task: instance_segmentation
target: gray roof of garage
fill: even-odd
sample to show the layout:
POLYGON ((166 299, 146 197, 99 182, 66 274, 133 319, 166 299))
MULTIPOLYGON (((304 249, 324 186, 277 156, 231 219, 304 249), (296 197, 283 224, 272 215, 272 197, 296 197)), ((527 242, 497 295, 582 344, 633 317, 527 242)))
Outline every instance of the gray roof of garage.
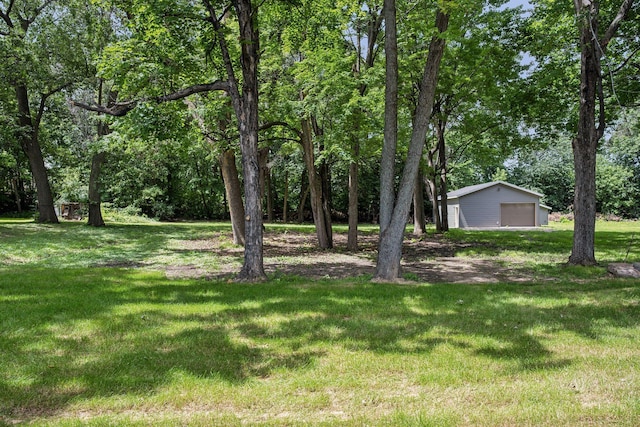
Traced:
POLYGON ((519 191, 525 192, 539 197, 544 196, 541 194, 515 185, 502 181, 495 181, 493 182, 485 183, 464 187, 460 189, 447 193, 447 197, 450 199, 453 198, 457 198, 483 190, 497 185, 503 185, 519 191))

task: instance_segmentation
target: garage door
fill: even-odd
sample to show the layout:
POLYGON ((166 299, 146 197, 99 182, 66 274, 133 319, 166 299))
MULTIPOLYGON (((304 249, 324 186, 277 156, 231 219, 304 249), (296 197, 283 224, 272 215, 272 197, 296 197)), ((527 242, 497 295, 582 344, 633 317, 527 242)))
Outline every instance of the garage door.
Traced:
POLYGON ((501 205, 501 226, 535 226, 535 203, 506 203, 501 205))

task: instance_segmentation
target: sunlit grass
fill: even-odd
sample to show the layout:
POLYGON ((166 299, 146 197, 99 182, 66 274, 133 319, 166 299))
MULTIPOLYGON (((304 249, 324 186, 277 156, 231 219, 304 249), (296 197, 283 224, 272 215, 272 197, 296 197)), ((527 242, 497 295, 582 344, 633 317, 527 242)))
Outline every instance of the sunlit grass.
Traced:
MULTIPOLYGON (((114 224, 97 230, 72 221, 52 226, 0 219, 0 425, 16 423, 53 426, 102 425, 391 425, 476 426, 532 425, 553 426, 598 425, 640 425, 640 281, 607 278, 598 267, 591 269, 563 266, 571 240, 571 231, 533 232, 521 236, 519 232, 453 231, 444 238, 471 244, 456 256, 492 256, 509 267, 519 262, 545 279, 519 284, 436 284, 417 281, 409 285, 372 284, 365 278, 317 281, 275 274, 265 283, 249 285, 204 279, 170 280, 157 266, 190 264, 205 267, 231 261, 208 249, 210 243, 231 251, 230 228, 224 223, 114 224), (197 242, 193 249, 184 242, 197 242)), ((621 260, 620 247, 636 230, 632 227, 599 223, 597 256, 607 260, 621 260)), ((629 259, 640 260, 640 249, 631 245, 629 259)))
POLYGON ((83 269, 35 270, 26 275, 17 268, 9 268, 0 277, 0 321, 4 332, 0 347, 0 413, 6 422, 23 421, 53 425, 89 424, 162 425, 260 424, 413 425, 420 422, 450 425, 577 425, 584 423, 633 425, 640 420, 638 379, 640 293, 637 283, 614 280, 593 285, 567 283, 546 285, 382 285, 353 280, 313 282, 285 278, 266 284, 241 285, 197 280, 168 281, 160 273, 118 269, 83 269))

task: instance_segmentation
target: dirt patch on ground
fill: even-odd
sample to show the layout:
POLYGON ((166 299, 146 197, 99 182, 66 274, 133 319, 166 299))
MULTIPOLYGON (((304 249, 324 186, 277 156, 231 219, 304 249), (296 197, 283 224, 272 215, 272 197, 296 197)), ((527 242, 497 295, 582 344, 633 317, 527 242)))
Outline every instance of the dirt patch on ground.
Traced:
MULTIPOLYGON (((313 278, 313 279, 370 276, 374 274, 377 252, 378 236, 373 234, 363 234, 358 238, 359 249, 356 253, 346 251, 347 237, 343 234, 334 234, 334 250, 323 250, 317 247, 315 235, 292 232, 276 232, 266 231, 264 237, 264 264, 266 273, 270 276, 281 274, 313 278)), ((404 276, 434 283, 491 283, 505 281, 526 281, 531 279, 525 271, 518 269, 505 269, 498 260, 455 257, 457 252, 469 247, 469 244, 455 243, 436 235, 416 240, 409 236, 404 240, 402 266, 404 276)), ((242 266, 243 248, 221 243, 221 239, 210 239, 182 241, 181 246, 188 250, 210 251, 228 260, 213 271, 206 271, 201 268, 186 266, 171 266, 167 268, 167 278, 189 278, 206 277, 212 279, 232 279, 242 266)))

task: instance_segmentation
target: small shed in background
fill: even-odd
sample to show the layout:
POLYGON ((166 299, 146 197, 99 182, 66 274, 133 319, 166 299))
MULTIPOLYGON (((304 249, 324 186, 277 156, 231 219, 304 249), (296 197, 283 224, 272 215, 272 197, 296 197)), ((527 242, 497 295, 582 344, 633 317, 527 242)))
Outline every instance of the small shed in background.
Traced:
POLYGON ((497 181, 465 187, 447 194, 448 224, 450 228, 462 228, 477 227, 481 228, 494 227, 534 227, 548 224, 548 215, 551 208, 540 203, 541 194, 503 181, 497 181))

